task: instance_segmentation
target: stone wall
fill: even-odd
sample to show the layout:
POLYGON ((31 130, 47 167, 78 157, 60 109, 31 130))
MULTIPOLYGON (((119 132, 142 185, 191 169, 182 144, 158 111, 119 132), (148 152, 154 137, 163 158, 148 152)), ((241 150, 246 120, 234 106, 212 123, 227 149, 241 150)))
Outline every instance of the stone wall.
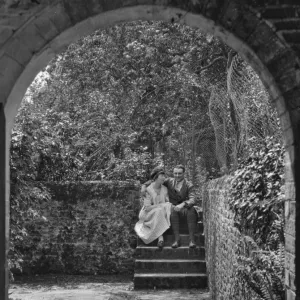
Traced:
POLYGON ((295 256, 299 249, 300 230, 299 211, 300 204, 299 193, 300 180, 299 119, 300 88, 299 51, 299 0, 276 0, 246 1, 249 5, 241 5, 240 1, 191 0, 187 1, 163 0, 157 1, 147 0, 123 1, 119 0, 109 1, 104 0, 94 1, 78 0, 73 2, 60 0, 55 1, 43 0, 36 1, 22 0, 0 0, 1 23, 0 28, 0 103, 4 103, 5 112, 0 110, 0 209, 0 298, 8 299, 8 270, 6 256, 9 240, 9 224, 8 220, 9 202, 9 149, 10 131, 18 107, 27 88, 37 73, 57 54, 78 38, 99 29, 121 22, 141 19, 170 21, 198 27, 220 38, 249 62, 263 81, 277 109, 281 122, 285 145, 288 155, 286 169, 288 170, 291 188, 287 194, 286 211, 286 251, 290 257, 286 267, 287 299, 296 299, 295 291, 297 287, 297 298, 300 298, 299 277, 299 260, 295 256))
POLYGON ((235 270, 234 265, 237 263, 236 250, 240 236, 240 232, 233 226, 233 213, 229 210, 228 201, 228 193, 232 177, 222 177, 208 182, 203 190, 203 210, 205 237, 206 255, 207 267, 209 279, 209 288, 212 294, 212 299, 224 300, 231 299, 240 300, 239 296, 234 294, 232 288, 234 284, 235 278, 234 274, 235 270))
POLYGON ((133 273, 133 256, 136 237, 133 229, 140 209, 138 186, 133 182, 102 182, 45 183, 52 195, 51 201, 39 204, 43 212, 43 217, 36 221, 27 223, 29 233, 20 250, 26 255, 23 264, 23 271, 28 274, 41 273, 93 274, 133 273))

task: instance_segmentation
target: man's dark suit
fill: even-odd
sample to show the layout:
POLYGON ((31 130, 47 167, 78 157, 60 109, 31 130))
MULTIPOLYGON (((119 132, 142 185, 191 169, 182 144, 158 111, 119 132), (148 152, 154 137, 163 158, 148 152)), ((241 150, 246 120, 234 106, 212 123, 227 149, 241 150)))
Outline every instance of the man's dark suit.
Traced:
POLYGON ((169 199, 170 201, 173 205, 177 205, 183 202, 185 202, 185 207, 190 207, 194 206, 195 202, 195 196, 193 184, 185 179, 183 179, 182 187, 181 188, 179 192, 175 189, 175 186, 176 182, 174 178, 167 178, 163 184, 164 185, 168 188, 169 199))
POLYGON ((177 191, 175 187, 176 182, 174 178, 167 178, 163 184, 168 188, 169 199, 171 203, 175 206, 184 202, 185 206, 179 211, 175 211, 173 207, 170 219, 174 234, 175 238, 175 243, 171 246, 175 248, 180 246, 179 223, 179 217, 182 216, 186 218, 187 220, 189 232, 190 242, 190 247, 195 247, 195 242, 194 235, 196 230, 197 218, 197 213, 194 207, 195 201, 195 196, 193 184, 185 179, 183 179, 182 185, 180 191, 177 191))

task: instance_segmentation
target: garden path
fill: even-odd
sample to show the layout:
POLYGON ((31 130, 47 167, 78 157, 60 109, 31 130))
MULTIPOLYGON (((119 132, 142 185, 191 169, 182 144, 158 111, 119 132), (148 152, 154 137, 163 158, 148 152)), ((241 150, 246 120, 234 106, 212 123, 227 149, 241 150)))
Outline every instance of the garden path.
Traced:
POLYGON ((181 299, 192 300, 210 300, 210 294, 206 291, 195 289, 165 290, 133 290, 133 285, 130 276, 92 276, 46 275, 48 276, 23 277, 18 279, 10 285, 9 294, 9 300, 126 300, 163 300, 168 299, 177 300, 181 299))

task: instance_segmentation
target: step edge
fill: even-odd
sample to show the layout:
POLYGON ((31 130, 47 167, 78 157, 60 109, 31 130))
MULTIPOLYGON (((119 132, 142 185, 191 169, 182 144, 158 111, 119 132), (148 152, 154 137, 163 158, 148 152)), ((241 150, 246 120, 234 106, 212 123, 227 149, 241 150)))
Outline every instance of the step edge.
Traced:
MULTIPOLYGON (((189 237, 189 234, 187 233, 180 233, 180 237, 189 237)), ((202 232, 203 233, 199 233, 195 234, 195 237, 201 237, 206 235, 202 232)), ((174 237, 174 235, 172 234, 163 234, 164 237, 174 237)))
POLYGON ((299 17, 288 17, 284 19, 278 18, 268 18, 267 20, 271 22, 274 21, 272 22, 277 22, 292 21, 290 20, 295 21, 300 21, 299 17))
POLYGON ((135 273, 134 276, 134 278, 139 277, 166 277, 170 278, 175 277, 188 277, 186 276, 193 277, 202 277, 204 278, 209 276, 205 273, 135 273))
POLYGON ((135 262, 158 262, 162 263, 167 262, 190 262, 188 263, 195 262, 201 262, 206 263, 206 260, 200 259, 135 259, 135 262))
MULTIPOLYGON (((176 250, 185 249, 196 250, 198 248, 203 248, 205 251, 205 246, 203 246, 197 245, 197 248, 194 248, 190 249, 189 246, 181 246, 177 248, 173 248, 170 246, 164 246, 163 249, 171 249, 176 250)), ((143 246, 139 245, 135 248, 138 249, 158 249, 158 247, 156 246, 143 246)))
POLYGON ((277 33, 281 33, 285 34, 290 33, 300 33, 300 29, 299 28, 297 29, 280 29, 276 30, 277 33))

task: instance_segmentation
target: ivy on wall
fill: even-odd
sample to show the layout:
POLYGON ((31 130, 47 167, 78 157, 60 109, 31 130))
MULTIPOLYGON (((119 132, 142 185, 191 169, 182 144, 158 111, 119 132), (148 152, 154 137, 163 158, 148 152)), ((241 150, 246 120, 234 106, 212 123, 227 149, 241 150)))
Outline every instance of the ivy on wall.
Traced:
POLYGON ((23 269, 24 273, 55 273, 78 274, 102 274, 133 273, 133 256, 136 236, 133 230, 140 209, 139 204, 137 188, 133 183, 111 182, 77 182, 75 183, 51 183, 47 185, 52 194, 52 201, 42 204, 40 209, 45 217, 38 222, 27 222, 26 227, 29 233, 22 244, 21 250, 24 256, 23 269))
POLYGON ((249 149, 249 158, 245 161, 240 162, 239 169, 235 172, 231 187, 231 196, 229 202, 230 207, 234 212, 234 224, 242 234, 237 249, 238 260, 235 277, 238 278, 233 289, 233 293, 235 294, 246 286, 249 287, 253 294, 258 299, 284 299, 284 267, 285 263, 284 250, 284 159, 284 149, 282 145, 270 137, 263 143, 249 149))

